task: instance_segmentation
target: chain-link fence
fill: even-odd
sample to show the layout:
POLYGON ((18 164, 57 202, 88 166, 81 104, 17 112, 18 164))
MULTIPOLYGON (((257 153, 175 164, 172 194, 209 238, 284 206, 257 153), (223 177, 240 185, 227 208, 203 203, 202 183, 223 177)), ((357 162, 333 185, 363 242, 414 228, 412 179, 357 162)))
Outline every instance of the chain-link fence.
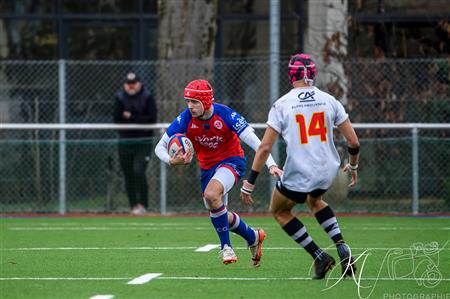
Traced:
MULTIPOLYGON (((59 123, 61 110, 60 101, 63 94, 65 121, 69 123, 111 123, 114 94, 120 88, 125 74, 131 70, 136 71, 150 90, 157 90, 161 80, 168 80, 157 62, 63 62, 63 69, 60 62, 4 62, 0 63, 0 123, 59 123)), ((345 61, 340 64, 346 75, 344 81, 329 67, 328 80, 318 82, 323 90, 328 90, 344 103, 353 122, 383 122, 448 123, 450 119, 449 60, 407 60, 401 61, 345 61)), ((325 197, 338 211, 392 211, 411 212, 413 192, 413 138, 410 130, 388 129, 358 129, 357 133, 361 139, 362 149, 359 184, 353 189, 346 188, 347 177, 339 175, 332 190, 325 197)), ((0 130, 0 210, 7 212, 17 211, 54 212, 59 210, 60 177, 59 132, 54 130, 0 130)), ((116 133, 110 130, 66 130, 66 185, 67 211, 129 211, 117 152, 118 143, 116 133)), ((245 116, 251 123, 264 123, 270 106, 269 91, 269 62, 264 60, 221 60, 215 62, 213 81, 217 101, 227 104, 245 116)), ((419 212, 450 211, 450 130, 420 130, 418 141, 418 174, 419 212)), ((200 193, 198 164, 185 167, 167 167, 167 212, 195 212, 204 211, 200 193)), ((149 184, 149 211, 160 212, 162 166, 149 145, 151 155, 147 169, 147 180, 149 184)), ((231 205, 241 211, 267 211, 270 195, 270 178, 265 174, 259 179, 255 197, 259 201, 252 207, 243 206, 238 198, 238 187, 230 193, 231 205)), ((178 88, 179 97, 175 98, 156 97, 159 122, 170 122, 183 109, 182 88, 178 88)), ((284 62, 281 66, 280 95, 289 90, 284 62)), ((192 79, 202 76, 194 70, 199 61, 184 61, 183 67, 194 69, 192 79)), ((248 160, 252 161, 254 152, 244 146, 248 160)), ((280 144, 280 165, 284 160, 284 145, 280 144)), ((344 149, 341 138, 337 136, 338 144, 344 149)), ((345 150, 341 150, 341 157, 346 158, 345 150)), ((263 131, 257 129, 257 134, 261 136, 263 131)), ((184 86, 185 81, 174 85, 184 86)))
MULTIPOLYGON (((70 123, 107 123, 112 121, 112 114, 114 94, 121 88, 126 72, 133 71, 139 74, 145 86, 154 91, 159 110, 158 117, 159 122, 170 122, 184 106, 183 95, 183 87, 192 79, 206 77, 201 72, 207 65, 203 61, 143 62, 81 62, 69 61, 65 62, 62 74, 59 61, 39 62, 0 61, 0 123, 59 123, 59 80, 63 79, 65 86, 65 122, 70 123), (160 86, 166 86, 168 82, 176 97, 169 97, 163 92, 157 92, 160 86), (189 69, 189 77, 181 79, 175 75, 189 69)), ((431 59, 429 60, 350 60, 322 65, 318 62, 317 82, 320 88, 331 93, 339 100, 345 104, 353 122, 449 122, 449 83, 450 59, 431 59)), ((270 106, 269 89, 269 75, 270 69, 268 60, 245 59, 247 60, 215 60, 212 78, 206 78, 213 82, 216 101, 229 105, 255 123, 265 123, 270 106)), ((280 96, 290 90, 290 84, 287 78, 287 57, 280 65, 280 96)))

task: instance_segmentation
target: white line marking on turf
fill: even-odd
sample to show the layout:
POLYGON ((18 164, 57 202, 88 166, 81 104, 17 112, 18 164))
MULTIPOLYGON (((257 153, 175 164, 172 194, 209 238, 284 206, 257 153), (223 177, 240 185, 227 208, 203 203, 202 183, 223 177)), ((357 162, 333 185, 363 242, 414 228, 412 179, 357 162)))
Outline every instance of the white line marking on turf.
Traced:
MULTIPOLYGON (((220 246, 218 245, 209 244, 200 248, 196 247, 32 247, 10 248, 0 248, 1 251, 53 251, 75 250, 190 250, 197 249, 194 251, 201 252, 206 252, 209 250, 200 251, 200 249, 209 246, 215 246, 211 250, 220 246)), ((352 247, 351 250, 377 250, 381 251, 392 250, 410 250, 412 247, 384 247, 372 248, 352 247)), ((299 247, 263 247, 264 250, 297 250, 302 249, 299 247)), ((248 247, 232 247, 236 250, 248 250, 248 247)), ((437 249, 449 251, 450 247, 446 247, 437 249)))
MULTIPOLYGON (((170 222, 107 222, 100 225, 105 227, 118 226, 128 226, 126 227, 133 226, 143 227, 148 226, 157 226, 176 227, 181 224, 170 222)), ((15 223, 2 223, 6 225, 10 225, 13 227, 54 227, 56 223, 52 222, 42 222, 37 222, 15 223)), ((413 226, 409 224, 402 224, 398 223, 395 227, 400 228, 424 228, 422 227, 431 228, 438 228, 442 226, 442 223, 424 223, 419 226, 413 226)), ((357 223, 353 224, 346 224, 340 225, 340 227, 351 228, 361 228, 359 227, 368 228, 374 228, 370 223, 357 223)), ((82 222, 65 222, 63 223, 58 223, 58 227, 70 227, 68 226, 77 227, 90 227, 82 222)), ((182 226, 207 227, 211 227, 208 225, 199 225, 198 223, 190 222, 184 222, 182 226)), ((273 228, 279 229, 279 225, 275 223, 265 223, 264 225, 261 223, 264 227, 273 228)), ((393 227, 390 223, 378 223, 375 227, 385 227, 389 228, 393 227)), ((312 229, 316 229, 321 230, 321 227, 311 228, 312 229)), ((450 217, 445 218, 450 220, 450 217)))
MULTIPOLYGON (((163 276, 157 279, 174 280, 222 280, 245 281, 254 281, 275 280, 312 280, 312 277, 165 277, 163 276)), ((418 278, 410 277, 412 278, 406 277, 393 278, 387 277, 369 277, 367 278, 360 278, 361 281, 412 281, 431 281, 436 282, 436 278, 418 278)), ((341 277, 337 277, 333 278, 326 278, 332 280, 341 280, 341 277)), ((443 278, 439 281, 450 281, 450 278, 443 278)))
POLYGON ((155 278, 162 275, 162 273, 148 273, 135 278, 127 283, 127 284, 132 285, 137 285, 146 283, 155 278))
POLYGON ((118 230, 122 231, 123 230, 127 231, 132 230, 156 231, 167 230, 211 230, 211 227, 195 227, 191 228, 187 227, 130 227, 132 228, 124 227, 10 227, 9 230, 18 231, 111 231, 118 230))
MULTIPOLYGON (((177 277, 157 276, 150 279, 156 278, 156 280, 162 279, 169 280, 214 280, 237 281, 262 281, 273 280, 277 281, 302 280, 312 280, 312 277, 177 277)), ((21 280, 42 280, 46 281, 63 280, 90 280, 92 281, 99 280, 103 281, 108 280, 128 280, 131 278, 89 278, 51 277, 0 277, 0 281, 21 280)), ((403 281, 416 281, 419 279, 412 277, 400 277, 396 278, 384 277, 362 277, 360 281, 390 281, 394 282, 403 281)), ((434 278, 419 278, 420 281, 430 281, 434 282, 437 280, 434 278)), ((440 278, 440 281, 450 281, 450 278, 440 278)), ((336 277, 334 278, 326 278, 332 280, 340 280, 340 277, 336 277)), ((160 274, 158 273, 149 273, 152 274, 160 274)))
POLYGON ((208 244, 202 247, 197 248, 195 251, 196 252, 208 252, 212 250, 220 247, 220 244, 208 244))
POLYGON ((198 247, 52 247, 54 248, 48 247, 36 247, 34 248, 4 248, 0 249, 0 250, 15 251, 37 251, 58 250, 191 250, 196 248, 198 247))
POLYGON ((115 296, 113 295, 96 295, 90 298, 91 299, 111 299, 115 296))
POLYGON ((1 281, 18 280, 41 280, 54 281, 63 280, 76 281, 80 280, 97 281, 121 280, 128 280, 131 278, 101 278, 103 277, 98 278, 92 277, 94 278, 78 277, 8 277, 6 278, 0 278, 1 281))
MULTIPOLYGON (((211 230, 212 228, 208 226, 185 227, 175 226, 162 226, 136 227, 126 227, 120 226, 116 227, 112 226, 80 226, 76 227, 70 226, 43 226, 39 227, 33 226, 18 226, 8 227, 7 230, 18 231, 117 231, 115 230, 124 231, 151 231, 174 230, 191 230, 195 231, 204 230, 211 230)), ((405 230, 408 231, 412 230, 416 231, 431 230, 449 230, 450 228, 446 227, 420 226, 409 226, 405 227, 399 226, 386 227, 378 226, 340 226, 341 229, 348 230, 377 231, 401 231, 405 230)), ((320 230, 320 228, 315 227, 311 227, 310 230, 320 230)), ((268 225, 265 229, 272 226, 268 225)))

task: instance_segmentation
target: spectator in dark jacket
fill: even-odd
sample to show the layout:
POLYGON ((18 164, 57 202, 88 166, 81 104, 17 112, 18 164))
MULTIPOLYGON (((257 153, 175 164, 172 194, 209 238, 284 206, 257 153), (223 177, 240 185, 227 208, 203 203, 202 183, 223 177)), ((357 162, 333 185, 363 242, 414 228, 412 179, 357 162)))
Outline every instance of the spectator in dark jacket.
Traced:
MULTIPOLYGON (((132 214, 139 215, 146 213, 148 206, 148 186, 145 172, 149 161, 153 146, 152 143, 153 130, 119 130, 119 134, 120 140, 118 148, 119 159, 122 170, 124 174, 126 190, 132 214)), ((116 94, 114 110, 114 122, 122 124, 151 124, 156 122, 156 114, 157 114, 155 101, 152 95, 143 85, 138 76, 134 73, 128 73, 122 89, 116 94)))

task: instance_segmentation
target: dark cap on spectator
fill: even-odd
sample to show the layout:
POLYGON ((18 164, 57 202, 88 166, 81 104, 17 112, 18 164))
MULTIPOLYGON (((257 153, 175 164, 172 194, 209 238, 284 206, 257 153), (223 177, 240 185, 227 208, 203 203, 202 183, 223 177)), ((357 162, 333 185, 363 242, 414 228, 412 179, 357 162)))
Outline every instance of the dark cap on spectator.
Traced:
POLYGON ((138 76, 134 73, 131 72, 126 75, 125 83, 128 84, 133 84, 137 82, 140 82, 140 80, 138 76))

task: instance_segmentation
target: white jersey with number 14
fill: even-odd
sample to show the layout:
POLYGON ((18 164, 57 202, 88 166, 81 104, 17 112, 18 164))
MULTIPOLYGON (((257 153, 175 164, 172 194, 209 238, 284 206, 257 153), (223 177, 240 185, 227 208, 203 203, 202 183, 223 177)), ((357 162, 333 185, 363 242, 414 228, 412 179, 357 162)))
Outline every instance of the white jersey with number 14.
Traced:
POLYGON ((267 124, 282 136, 287 146, 286 151, 287 157, 283 168, 284 172, 282 183, 288 190, 299 192, 310 192, 315 189, 328 189, 334 180, 340 165, 340 158, 333 141, 333 127, 342 124, 348 117, 343 106, 332 96, 314 87, 304 87, 293 89, 275 102, 269 113, 267 124))

